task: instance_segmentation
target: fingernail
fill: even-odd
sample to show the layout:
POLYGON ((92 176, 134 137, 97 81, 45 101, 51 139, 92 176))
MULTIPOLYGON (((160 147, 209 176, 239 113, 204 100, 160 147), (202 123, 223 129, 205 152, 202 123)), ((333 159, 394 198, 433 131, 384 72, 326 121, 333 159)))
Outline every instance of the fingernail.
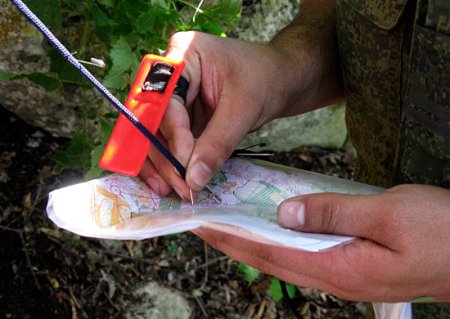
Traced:
POLYGON ((279 217, 278 215, 279 222, 283 227, 296 229, 300 229, 304 226, 305 222, 305 207, 303 202, 294 200, 290 201, 281 204, 279 211, 279 217))
POLYGON ((184 201, 185 199, 182 193, 178 187, 174 186, 173 187, 173 188, 176 194, 177 195, 181 198, 180 199, 184 201))
POLYGON ((152 177, 150 177, 146 179, 146 182, 150 187, 156 194, 160 194, 159 182, 156 178, 152 177))
POLYGON ((194 190, 200 190, 208 183, 212 176, 212 171, 204 162, 200 161, 196 161, 191 168, 189 173, 190 179, 194 185, 194 190))

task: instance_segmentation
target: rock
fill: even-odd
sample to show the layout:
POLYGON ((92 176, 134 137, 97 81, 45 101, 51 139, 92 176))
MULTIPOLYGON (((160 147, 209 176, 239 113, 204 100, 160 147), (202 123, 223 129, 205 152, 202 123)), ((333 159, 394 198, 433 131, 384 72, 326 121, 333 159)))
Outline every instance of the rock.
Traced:
MULTIPOLYGON (((0 81, 0 104, 16 114, 30 124, 41 127, 53 132, 64 134, 68 134, 73 128, 75 120, 74 114, 70 111, 75 105, 74 101, 66 101, 65 96, 58 92, 48 93, 43 88, 27 79, 18 79, 9 81, 0 81)), ((45 72, 49 70, 50 62, 42 46, 42 36, 21 14, 8 0, 0 0, 0 4, 2 8, 2 15, 0 15, 0 52, 0 72, 12 73, 45 72)))
POLYGON ((158 319, 162 318, 169 319, 187 319, 191 317, 192 311, 187 300, 182 297, 180 293, 170 289, 159 286, 156 282, 150 282, 137 290, 132 294, 140 301, 131 305, 125 314, 125 319, 158 319))
POLYGON ((277 32, 290 23, 297 14, 300 2, 300 0, 281 0, 277 1, 273 0, 262 0, 260 1, 254 1, 250 6, 245 6, 245 2, 242 10, 241 19, 237 28, 238 30, 238 37, 243 40, 262 43, 270 41, 277 32))
MULTIPOLYGON (((76 109, 82 104, 81 95, 81 88, 73 85, 64 85, 55 91, 50 92, 26 78, 11 80, 0 80, 0 105, 15 113, 29 124, 63 136, 69 136, 74 129, 82 127, 82 120, 76 116, 76 109)), ((25 19, 15 6, 8 0, 0 0, 1 11, 0 20, 0 74, 10 73, 17 74, 37 72, 42 73, 48 72, 50 67, 50 60, 43 48, 43 37, 37 29, 25 19)), ((93 91, 85 92, 91 103, 96 103, 99 99, 93 91)))
POLYGON ((339 148, 343 147, 347 139, 347 132, 345 122, 345 106, 341 104, 312 112, 308 114, 275 120, 267 124, 260 129, 247 135, 247 136, 240 146, 241 148, 261 143, 265 143, 268 149, 276 151, 288 151, 296 147, 304 145, 312 145, 333 148, 339 148))
MULTIPOLYGON (((267 124, 257 131, 249 134, 240 146, 242 147, 252 145, 263 142, 267 144, 267 148, 278 151, 286 151, 304 145, 316 145, 316 146, 337 148, 342 147, 347 139, 347 133, 344 116, 345 110, 345 106, 341 105, 318 110, 310 113, 294 117, 275 120, 267 124), (294 128, 295 134, 292 133, 294 128)), ((267 42, 292 20, 297 15, 300 2, 300 0, 284 0, 280 1, 268 0, 262 0, 249 7, 244 6, 241 20, 238 27, 238 36, 240 39, 262 43, 267 42)))

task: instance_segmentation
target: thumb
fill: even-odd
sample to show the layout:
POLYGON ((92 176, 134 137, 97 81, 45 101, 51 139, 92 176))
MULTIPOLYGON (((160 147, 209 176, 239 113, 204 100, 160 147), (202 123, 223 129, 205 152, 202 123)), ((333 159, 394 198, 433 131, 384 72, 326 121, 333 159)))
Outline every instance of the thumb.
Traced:
POLYGON ((380 218, 383 218, 383 210, 380 195, 347 195, 332 193, 322 193, 299 196, 285 201, 278 207, 278 219, 281 226, 306 232, 323 233, 353 236, 361 237, 375 240, 376 231, 380 228, 380 218))
POLYGON ((226 105, 219 105, 207 125, 205 129, 196 141, 188 166, 186 181, 191 188, 197 191, 201 190, 209 181, 217 171, 229 157, 233 151, 239 144, 248 131, 250 126, 243 117, 235 116, 236 112, 231 111, 226 105))

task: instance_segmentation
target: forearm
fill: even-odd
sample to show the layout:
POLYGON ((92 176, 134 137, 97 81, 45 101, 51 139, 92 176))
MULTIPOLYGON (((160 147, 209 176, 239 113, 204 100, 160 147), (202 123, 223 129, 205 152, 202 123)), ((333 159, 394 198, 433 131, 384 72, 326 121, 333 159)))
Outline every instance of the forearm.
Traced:
POLYGON ((286 103, 278 117, 288 116, 307 112, 325 106, 339 102, 343 99, 343 88, 338 56, 336 33, 336 5, 335 0, 304 0, 300 15, 288 26, 284 29, 271 41, 271 45, 279 52, 282 58, 283 80, 285 84, 286 103))

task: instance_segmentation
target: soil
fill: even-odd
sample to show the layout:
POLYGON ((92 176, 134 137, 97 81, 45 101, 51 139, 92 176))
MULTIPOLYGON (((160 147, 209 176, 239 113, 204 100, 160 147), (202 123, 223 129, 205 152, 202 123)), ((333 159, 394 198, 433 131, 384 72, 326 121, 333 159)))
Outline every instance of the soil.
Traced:
MULTIPOLYGON (((174 288, 188 300, 193 310, 192 318, 294 318, 283 302, 275 302, 267 292, 272 280, 271 276, 261 275, 250 285, 239 270, 239 263, 208 247, 197 236, 187 233, 141 241, 111 241, 83 238, 55 227, 46 216, 45 210, 48 191, 83 180, 81 171, 66 171, 59 176, 52 173, 54 152, 68 146, 68 140, 48 133, 38 128, 30 126, 0 106, 0 243, 0 318, 122 318, 125 310, 134 302, 132 292, 144 282, 157 281, 161 286, 174 288)), ((353 153, 340 150, 331 150, 314 147, 302 147, 289 152, 275 154, 274 161, 279 163, 336 176, 351 178, 354 165, 353 153)), ((300 311, 304 318, 364 318, 364 307, 360 304, 350 303, 316 290, 303 288, 299 291, 297 299, 300 311)))

